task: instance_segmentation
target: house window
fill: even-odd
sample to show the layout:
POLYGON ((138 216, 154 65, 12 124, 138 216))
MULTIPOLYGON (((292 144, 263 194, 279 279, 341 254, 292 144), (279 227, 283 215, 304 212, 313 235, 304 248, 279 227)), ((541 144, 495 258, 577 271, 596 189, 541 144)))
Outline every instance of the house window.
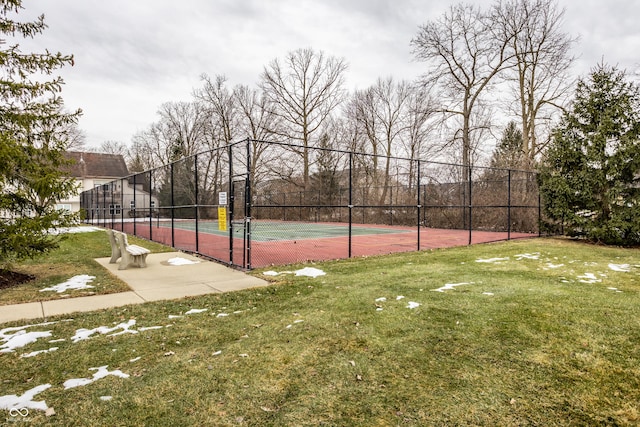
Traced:
POLYGON ((121 213, 121 205, 119 204, 110 204, 109 207, 109 211, 111 216, 120 215, 121 213))
POLYGON ((71 204, 56 204, 55 206, 56 210, 64 210, 70 212, 72 208, 71 209, 71 204))
POLYGON ((130 209, 133 209, 131 210, 135 209, 136 205, 135 207, 135 200, 131 200, 130 203, 130 209))
POLYGON ((150 206, 153 210, 155 208, 155 204, 156 205, 154 200, 151 200, 150 202, 150 206))

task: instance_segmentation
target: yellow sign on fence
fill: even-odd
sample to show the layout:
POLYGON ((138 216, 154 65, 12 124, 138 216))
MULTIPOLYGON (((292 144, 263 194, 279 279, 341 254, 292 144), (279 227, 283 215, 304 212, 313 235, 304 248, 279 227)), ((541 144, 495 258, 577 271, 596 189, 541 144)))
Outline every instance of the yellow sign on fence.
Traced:
POLYGON ((227 229, 226 211, 226 207, 222 206, 218 207, 218 226, 220 231, 226 231, 227 229))

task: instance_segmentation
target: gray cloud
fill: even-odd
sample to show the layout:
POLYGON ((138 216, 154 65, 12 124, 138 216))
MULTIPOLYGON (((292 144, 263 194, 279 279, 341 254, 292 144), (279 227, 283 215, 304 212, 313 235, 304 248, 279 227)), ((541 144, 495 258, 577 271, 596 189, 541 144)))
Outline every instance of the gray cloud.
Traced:
MULTIPOLYGON (((416 78, 421 72, 421 64, 413 61, 409 44, 421 24, 440 16, 455 1, 441 0, 281 0, 268 2, 260 0, 191 0, 180 2, 173 0, 29 0, 19 18, 28 19, 44 13, 49 27, 42 36, 21 43, 25 50, 36 52, 46 49, 75 54, 76 65, 61 72, 67 83, 62 95, 70 108, 82 107, 85 112, 80 125, 87 133, 91 144, 97 145, 106 140, 129 142, 132 135, 154 121, 157 108, 164 102, 190 99, 193 88, 200 85, 199 74, 225 74, 231 84, 256 84, 265 64, 297 48, 310 47, 344 59, 349 63, 347 82, 350 89, 368 87, 379 77, 416 78)), ((632 70, 640 67, 635 51, 640 42, 636 21, 640 7, 635 0, 584 0, 580 2, 560 0, 560 7, 566 7, 566 32, 581 38, 575 52, 580 58, 575 67, 575 74, 584 75, 604 57, 605 62, 632 70)), ((491 4, 491 0, 473 2, 482 7, 491 4)))

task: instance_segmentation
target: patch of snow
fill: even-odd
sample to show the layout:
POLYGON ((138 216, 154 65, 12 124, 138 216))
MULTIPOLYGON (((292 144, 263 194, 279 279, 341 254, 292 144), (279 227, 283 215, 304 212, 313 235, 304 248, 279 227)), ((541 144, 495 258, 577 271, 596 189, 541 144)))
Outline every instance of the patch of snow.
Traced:
POLYGON ((204 308, 206 309, 192 309, 184 313, 185 315, 196 314, 198 314, 207 311, 208 309, 204 308))
POLYGON ((540 256, 540 253, 536 252, 537 253, 530 253, 532 254, 527 253, 515 255, 516 259, 518 260, 527 259, 534 260, 538 260, 540 256))
POLYGON ((405 296, 400 295, 396 297, 396 300, 401 300, 405 298, 405 296))
POLYGON ((443 286, 437 289, 433 289, 432 291, 440 292, 444 292, 447 290, 451 290, 458 286, 473 284, 475 282, 464 282, 460 283, 454 283, 446 284, 443 286))
POLYGON ((407 306, 406 307, 406 308, 411 309, 413 309, 418 307, 422 304, 416 302, 410 301, 409 301, 407 306))
POLYGON ((564 266, 564 264, 557 264, 557 265, 550 262, 549 261, 546 265, 546 267, 552 269, 559 268, 564 266))
POLYGON ((305 276, 315 278, 319 276, 322 276, 327 274, 323 271, 319 269, 311 267, 308 267, 295 271, 295 275, 298 276, 305 276))
POLYGON ((134 358, 129 360, 130 363, 133 363, 141 359, 140 355, 139 357, 134 358))
POLYGON ((4 344, 0 345, 0 353, 4 353, 13 352, 16 348, 20 348, 35 342, 40 338, 51 337, 51 331, 45 331, 27 332, 23 329, 11 335, 7 335, 4 331, 0 331, 4 344))
POLYGON ((95 279, 95 276, 83 275, 77 275, 60 284, 51 287, 40 289, 40 292, 50 291, 54 291, 58 293, 61 293, 71 289, 72 290, 86 289, 95 287, 87 284, 95 279))
POLYGON ((386 300, 386 297, 381 297, 376 299, 375 298, 375 302, 386 302, 387 298, 386 300))
POLYGON ((94 373, 92 378, 88 378, 70 379, 64 382, 63 385, 65 389, 74 388, 80 386, 84 386, 92 383, 107 376, 111 375, 116 376, 122 378, 128 378, 130 374, 124 374, 121 370, 107 371, 108 365, 95 368, 88 368, 98 372, 94 373))
POLYGON ((499 263, 503 261, 508 261, 509 259, 509 257, 505 257, 503 258, 498 258, 480 259, 476 259, 476 262, 479 263, 499 263))
POLYGON ((377 306, 376 311, 381 311, 384 309, 382 307, 378 307, 377 306))
POLYGON ((179 257, 175 257, 168 260, 167 259, 167 263, 173 266, 190 265, 197 264, 200 262, 179 257))
POLYGON ((71 227, 52 229, 48 230, 49 234, 57 235, 60 234, 72 234, 79 233, 92 232, 101 231, 100 228, 93 227, 87 226, 89 227, 71 227))
POLYGON ((629 264, 615 264, 609 263, 611 264, 608 264, 609 269, 619 272, 629 272, 631 268, 629 264))
POLYGON ((226 313, 220 313, 215 317, 226 317, 230 315, 226 313))
POLYGON ((13 408, 25 408, 46 411, 48 408, 45 401, 34 401, 33 399, 35 395, 51 387, 51 384, 45 384, 34 387, 19 396, 15 395, 10 395, 0 396, 0 409, 9 410, 13 408))
POLYGON ((29 353, 23 354, 19 357, 22 358, 26 358, 33 357, 39 354, 47 353, 55 351, 59 349, 58 347, 53 347, 47 350, 42 350, 36 351, 29 353))
POLYGON ((170 319, 174 319, 184 317, 181 315, 169 315, 168 318, 170 319))
POLYGON ((220 350, 213 352, 212 355, 215 356, 219 355, 223 352, 220 350))
POLYGON ((617 293, 622 293, 622 291, 614 287, 609 287, 606 289, 614 291, 617 293))
POLYGON ((100 396, 100 400, 105 401, 109 401, 113 399, 113 396, 100 396))
POLYGON ((127 333, 133 334, 137 334, 139 331, 130 329, 130 328, 136 324, 136 320, 131 318, 128 322, 119 324, 114 327, 110 328, 103 326, 98 327, 93 329, 86 329, 84 328, 76 330, 76 333, 71 339, 73 343, 88 339, 95 333, 105 334, 109 334, 109 336, 115 336, 127 333), (115 333, 110 333, 122 328, 122 331, 115 333))
POLYGON ((577 277, 581 283, 593 284, 594 283, 601 282, 601 280, 596 278, 595 274, 591 273, 585 273, 585 274, 581 276, 577 276, 577 277))
POLYGON ((266 271, 262 273, 263 275, 268 276, 276 276, 280 274, 281 273, 279 273, 275 271, 266 271))
POLYGON ((494 296, 494 293, 488 292, 483 292, 482 295, 493 296, 494 296))

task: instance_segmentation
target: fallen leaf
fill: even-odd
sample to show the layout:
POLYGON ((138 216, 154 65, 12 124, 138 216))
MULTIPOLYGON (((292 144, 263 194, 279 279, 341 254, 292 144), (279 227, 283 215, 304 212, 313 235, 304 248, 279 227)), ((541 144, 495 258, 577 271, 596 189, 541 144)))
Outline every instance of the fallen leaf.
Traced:
POLYGON ((267 407, 263 406, 262 405, 261 409, 266 412, 273 412, 273 410, 267 407))
POLYGON ((355 361, 352 360, 348 362, 354 367, 356 366, 356 365, 355 361))
POLYGON ((510 401, 510 404, 513 405, 516 403, 515 397, 514 399, 513 397, 510 401))
POLYGON ((356 380, 361 381, 363 380, 362 376, 358 374, 356 376, 356 380))

